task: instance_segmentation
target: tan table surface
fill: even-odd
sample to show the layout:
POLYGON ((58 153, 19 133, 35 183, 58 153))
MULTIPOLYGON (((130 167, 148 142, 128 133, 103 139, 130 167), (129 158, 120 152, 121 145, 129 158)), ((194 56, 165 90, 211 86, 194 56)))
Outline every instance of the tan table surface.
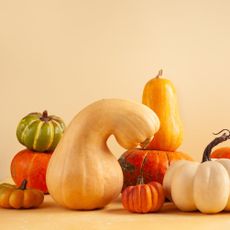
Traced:
POLYGON ((0 209, 0 230, 32 230, 36 229, 43 230, 49 229, 50 230, 63 229, 72 230, 93 230, 136 229, 140 230, 149 229, 183 229, 190 230, 188 229, 203 230, 230 229, 230 213, 222 213, 214 215, 205 215, 198 212, 188 213, 178 211, 172 203, 165 203, 165 204, 161 212, 157 213, 143 214, 138 214, 130 213, 122 208, 120 198, 110 204, 105 209, 90 211, 76 211, 64 209, 56 204, 49 195, 46 195, 44 202, 38 209, 26 210, 0 209))

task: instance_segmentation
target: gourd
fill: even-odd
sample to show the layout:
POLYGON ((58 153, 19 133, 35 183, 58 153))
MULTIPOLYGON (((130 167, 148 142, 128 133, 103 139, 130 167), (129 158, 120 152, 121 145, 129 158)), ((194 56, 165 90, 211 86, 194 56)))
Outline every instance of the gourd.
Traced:
POLYGON ((142 213, 156 212, 160 210, 164 204, 165 198, 164 192, 163 188, 161 184, 157 182, 153 182, 146 184, 143 183, 143 179, 136 185, 127 187, 122 193, 122 203, 124 208, 131 212, 142 213))
POLYGON ((47 171, 47 185, 50 194, 56 202, 65 207, 72 209, 89 210, 103 207, 117 197, 120 193, 123 183, 123 177, 121 168, 116 158, 111 152, 106 144, 107 140, 112 133, 120 145, 127 149, 134 147, 141 143, 145 145, 151 140, 159 128, 159 120, 155 113, 150 109, 142 104, 120 99, 104 99, 95 102, 88 106, 75 116, 67 128, 62 138, 54 152, 50 160, 47 171))
POLYGON ((163 150, 168 151, 175 151, 182 144, 183 138, 183 127, 179 112, 178 104, 177 100, 176 91, 174 86, 170 80, 161 78, 164 71, 160 70, 157 76, 151 80, 145 85, 142 98, 142 102, 149 107, 156 113, 160 120, 161 125, 160 129, 156 134, 154 138, 147 147, 147 149, 163 150))
POLYGON ((51 157, 51 153, 34 152, 30 150, 26 149, 24 149, 16 154, 12 160, 11 163, 11 174, 12 178, 18 187, 19 186, 20 186, 22 179, 26 179, 28 183, 27 186, 29 188, 33 188, 38 189, 44 192, 44 193, 48 193, 48 190, 46 184, 46 172, 49 161, 51 157))
POLYGON ((19 123, 17 127, 16 133, 18 141, 29 149, 34 151, 43 152, 52 152, 55 148, 61 138, 64 131, 65 125, 61 118, 53 115, 48 116, 47 110, 42 113, 31 113, 24 117, 19 123))
POLYGON ((230 210, 230 163, 230 159, 219 159, 211 162, 210 155, 211 151, 213 147, 222 142, 230 139, 230 132, 228 129, 229 134, 224 133, 219 137, 215 138, 206 148, 203 155, 202 163, 185 161, 185 160, 176 162, 170 166, 166 173, 164 178, 163 185, 167 197, 172 200, 179 209, 183 211, 193 211, 197 209, 203 213, 217 213, 223 210, 230 210))
POLYGON ((119 162, 123 171, 124 179, 123 190, 127 187, 132 185, 136 185, 139 176, 141 171, 143 172, 143 179, 144 183, 148 183, 152 181, 158 182, 162 184, 165 173, 169 166, 175 161, 184 159, 187 160, 192 160, 192 158, 187 154, 180 152, 173 152, 156 150, 152 150, 135 148, 136 149, 131 149, 127 151, 119 158, 119 162))
POLYGON ((9 184, 5 183, 0 185, 0 207, 4 208, 8 208, 21 209, 21 208, 26 209, 31 208, 35 208, 41 205, 44 199, 44 195, 41 191, 34 189, 28 189, 26 188, 27 182, 26 180, 23 180, 21 184, 18 188, 16 186, 9 184))
POLYGON ((230 147, 221 147, 215 150, 211 153, 211 158, 230 158, 230 147))

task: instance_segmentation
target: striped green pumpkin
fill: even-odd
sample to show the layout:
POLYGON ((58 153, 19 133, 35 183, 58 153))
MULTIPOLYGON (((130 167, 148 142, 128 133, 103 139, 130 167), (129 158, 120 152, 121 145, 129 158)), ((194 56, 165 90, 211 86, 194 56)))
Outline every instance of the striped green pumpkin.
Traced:
POLYGON ((18 124, 16 133, 18 141, 29 149, 33 151, 44 152, 52 152, 55 148, 61 138, 65 128, 65 125, 62 119, 54 115, 48 116, 47 110, 42 113, 44 114, 38 113, 31 113, 24 117, 18 124))

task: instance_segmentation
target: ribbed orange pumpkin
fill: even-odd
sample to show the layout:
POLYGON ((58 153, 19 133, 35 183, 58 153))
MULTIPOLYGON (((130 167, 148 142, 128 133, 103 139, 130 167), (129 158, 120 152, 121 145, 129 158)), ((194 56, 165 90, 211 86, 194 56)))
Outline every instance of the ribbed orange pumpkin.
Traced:
POLYGON ((230 147, 222 147, 220 148, 219 148, 215 150, 211 153, 211 158, 230 158, 230 147))
POLYGON ((165 173, 167 169, 171 163, 177 160, 192 160, 192 158, 187 154, 180 152, 172 152, 156 150, 135 149, 131 149, 127 151, 120 157, 119 162, 121 166, 124 176, 123 191, 126 187, 136 185, 139 176, 142 171, 144 183, 148 183, 152 181, 156 181, 162 184, 165 173))
POLYGON ((126 209, 131 212, 142 213, 156 212, 160 210, 164 203, 165 199, 164 191, 162 186, 160 183, 156 182, 152 182, 148 184, 139 184, 135 186, 130 186, 125 189, 122 194, 122 203, 125 209, 126 209))
POLYGON ((174 151, 182 144, 183 138, 183 128, 182 123, 179 112, 177 100, 176 91, 174 86, 171 81, 162 78, 162 69, 156 77, 151 80, 145 85, 143 93, 142 102, 149 107, 156 113, 160 120, 160 129, 155 135, 152 141, 146 148, 150 149, 170 151, 174 151))

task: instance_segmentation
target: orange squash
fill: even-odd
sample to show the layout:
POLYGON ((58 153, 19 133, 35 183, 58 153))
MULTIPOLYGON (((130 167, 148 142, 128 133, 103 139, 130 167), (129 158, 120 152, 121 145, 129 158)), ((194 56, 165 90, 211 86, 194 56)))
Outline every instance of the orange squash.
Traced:
POLYGON ((28 183, 27 187, 30 188, 38 189, 44 192, 44 193, 48 193, 48 191, 46 183, 46 172, 48 165, 50 159, 52 155, 51 153, 47 153, 35 152, 28 149, 24 149, 16 154, 12 160, 11 165, 11 174, 12 178, 18 187, 21 183, 23 179, 27 179, 28 183))
POLYGON ((149 150, 141 149, 135 148, 137 149, 131 149, 127 151, 119 158, 119 162, 121 166, 124 175, 123 190, 127 187, 132 185, 136 185, 141 171, 142 173, 144 183, 148 183, 152 181, 156 181, 162 184, 165 173, 171 163, 177 160, 192 160, 192 158, 187 154, 180 152, 174 152, 155 150, 149 150))
POLYGON ((160 120, 160 130, 156 133, 154 138, 147 147, 147 149, 153 149, 169 151, 174 151, 182 144, 183 138, 183 128, 179 112, 177 99, 175 87, 170 80, 162 78, 162 70, 160 70, 157 76, 151 80, 145 85, 143 93, 142 102, 149 107, 156 113, 160 120))
POLYGON ((230 158, 230 147, 221 147, 215 150, 211 153, 211 158, 230 158))
POLYGON ((156 182, 152 182, 148 184, 143 184, 143 180, 139 185, 134 186, 130 186, 125 189, 122 194, 122 203, 124 208, 131 212, 142 213, 156 212, 160 210, 164 203, 165 199, 164 191, 162 186, 160 183, 156 182))

